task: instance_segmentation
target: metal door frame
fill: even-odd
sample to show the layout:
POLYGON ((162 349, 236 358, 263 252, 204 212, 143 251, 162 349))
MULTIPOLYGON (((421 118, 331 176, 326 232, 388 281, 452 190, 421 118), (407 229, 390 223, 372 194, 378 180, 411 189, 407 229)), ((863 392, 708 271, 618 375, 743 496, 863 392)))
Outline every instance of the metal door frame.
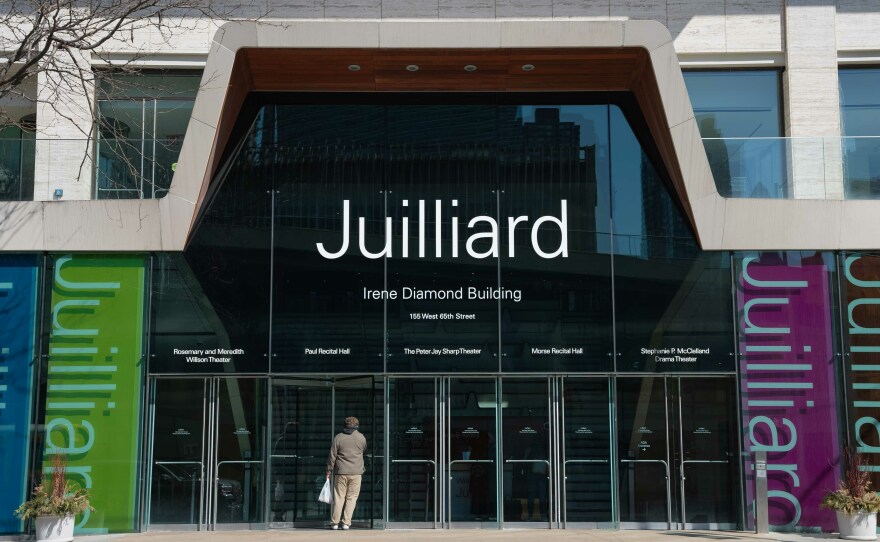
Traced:
POLYGON ((440 402, 441 410, 440 437, 440 472, 443 489, 441 493, 443 498, 440 508, 440 526, 446 529, 459 528, 464 529, 503 528, 503 513, 502 489, 503 465, 501 461, 501 399, 502 395, 501 378, 497 376, 464 375, 451 375, 440 377, 440 402), (452 390, 451 380, 480 380, 494 383, 495 409, 494 413, 496 438, 495 451, 495 459, 489 460, 467 459, 451 459, 451 419, 452 421, 450 394, 452 390), (495 513, 496 521, 472 522, 457 521, 453 523, 451 511, 452 505, 452 482, 451 467, 452 463, 492 463, 495 467, 495 498, 496 508, 495 513))
MULTIPOLYGON (((623 375, 628 378, 662 378, 664 383, 664 402, 666 442, 666 460, 632 460, 618 459, 617 463, 658 463, 664 466, 666 480, 667 522, 619 522, 619 529, 686 530, 735 530, 739 527, 734 523, 686 523, 685 464, 698 463, 724 463, 731 464, 729 460, 684 460, 684 453, 681 382, 684 379, 711 379, 722 380, 731 386, 736 385, 734 375, 726 374, 659 374, 657 375, 623 375), (671 394, 669 383, 675 381, 677 393, 671 394), (677 513, 673 516, 673 503, 678 505, 677 513), (678 460, 673 462, 673 455, 678 452, 678 460), (672 487, 677 489, 677 494, 673 496, 672 487)), ((735 393, 730 396, 732 401, 736 401, 735 393)), ((619 511, 619 490, 617 503, 619 511)), ((617 435, 615 435, 615 447, 617 435)))
MULTIPOLYGON (((266 510, 258 522, 251 523, 217 523, 217 499, 219 480, 218 469, 221 464, 241 463, 241 461, 222 461, 217 457, 219 440, 218 420, 219 416, 219 393, 221 380, 254 380, 268 382, 268 378, 257 376, 230 376, 201 375, 192 377, 170 376, 150 376, 150 421, 148 445, 149 477, 146 484, 147 511, 145 525, 145 531, 197 531, 240 530, 244 529, 257 530, 265 528, 266 510), (202 445, 201 462, 185 462, 200 465, 201 472, 198 523, 182 524, 168 524, 154 523, 150 521, 154 469, 157 465, 168 464, 181 464, 181 462, 156 460, 154 456, 155 408, 156 388, 159 380, 199 380, 203 381, 202 408, 202 445)), ((264 487, 261 494, 265 494, 266 470, 266 442, 259 443, 263 451, 261 458, 245 461, 249 464, 260 465, 262 470, 261 483, 264 487)), ((256 409, 268 406, 256 404, 256 409)))
POLYGON ((385 520, 385 529, 439 529, 443 524, 441 513, 445 490, 443 468, 443 462, 440 457, 443 447, 441 437, 443 425, 441 418, 443 413, 440 394, 441 378, 434 376, 421 377, 413 376, 411 377, 400 377, 386 378, 384 382, 385 428, 385 460, 383 490, 383 500, 386 513, 385 520), (392 430, 391 409, 392 394, 391 389, 392 382, 399 382, 408 380, 431 381, 433 385, 434 415, 434 451, 432 459, 393 459, 392 454, 390 436, 392 430), (404 521, 391 521, 391 504, 390 500, 392 468, 392 464, 424 464, 431 465, 433 479, 432 508, 425 510, 432 512, 432 520, 422 522, 404 521))
MULTIPOLYGON (((337 388, 346 388, 345 384, 362 383, 366 385, 364 389, 374 398, 376 379, 374 375, 355 376, 315 377, 308 375, 290 375, 286 376, 269 377, 267 385, 267 441, 271 442, 271 429, 274 415, 273 396, 272 391, 275 387, 284 386, 306 387, 315 390, 324 390, 330 392, 330 411, 326 437, 328 449, 338 429, 335 425, 337 404, 336 396, 337 388)), ((290 530, 324 528, 329 524, 331 507, 327 507, 327 517, 321 520, 298 520, 294 517, 291 522, 272 522, 271 517, 271 495, 273 478, 272 469, 273 458, 313 459, 313 456, 300 456, 296 454, 292 456, 272 454, 272 445, 267 444, 265 458, 264 494, 266 503, 264 507, 264 528, 271 530, 290 530)), ((362 527, 361 522, 372 523, 373 517, 365 520, 353 520, 353 526, 362 527)), ((368 490, 372 501, 372 489, 362 486, 361 495, 364 496, 368 490)), ((374 455, 373 458, 385 459, 374 455)))
POLYGON ((210 493, 207 483, 209 479, 210 463, 208 459, 209 436, 208 416, 210 408, 209 399, 211 392, 213 377, 201 375, 196 377, 163 377, 150 375, 149 380, 149 435, 147 441, 147 461, 149 466, 146 481, 144 531, 209 531, 209 507, 210 493), (161 459, 156 460, 154 453, 155 437, 156 401, 157 386, 160 380, 198 380, 202 382, 201 461, 195 462, 166 461, 161 459), (198 519, 197 523, 177 524, 153 523, 151 519, 152 507, 153 479, 154 471, 156 466, 169 464, 196 464, 200 465, 198 519))
MULTIPOLYGON (((619 517, 620 509, 620 491, 617 492, 618 528, 622 530, 640 529, 653 530, 672 530, 673 521, 672 514, 672 484, 670 468, 671 447, 670 443, 671 421, 669 409, 669 401, 668 376, 663 374, 656 375, 626 375, 622 378, 615 378, 615 386, 622 380, 638 380, 642 382, 648 378, 658 378, 663 380, 664 429, 666 445, 665 459, 657 459, 636 460, 617 458, 617 465, 618 469, 623 464, 661 464, 664 468, 664 474, 666 490, 666 521, 648 521, 644 522, 628 521, 621 521, 619 517)), ((613 437, 616 447, 619 435, 615 434, 613 437)), ((621 478, 618 476, 618 486, 621 478)))
MULTIPOLYGON (((547 460, 533 459, 505 459, 499 461, 501 468, 500 480, 498 493, 499 509, 502 514, 504 510, 503 499, 504 492, 503 479, 503 466, 509 464, 526 463, 530 464, 542 462, 546 464, 548 469, 547 478, 548 517, 547 521, 533 522, 508 520, 502 516, 499 516, 502 528, 529 529, 547 529, 560 528, 561 524, 559 485, 559 462, 560 454, 564 452, 559 449, 559 433, 561 429, 559 414, 559 391, 558 378, 553 376, 515 375, 505 375, 499 382, 497 403, 503 404, 503 383, 519 380, 543 380, 545 385, 545 391, 547 402, 547 417, 545 421, 548 425, 547 460)), ((503 441, 504 432, 500 428, 497 434, 502 436, 497 439, 498 445, 497 456, 504 458, 503 441)), ((497 415, 499 419, 499 426, 503 428, 503 409, 499 408, 497 415)), ((531 503, 527 503, 527 509, 531 503)))
POLYGON ((614 429, 614 380, 609 376, 587 377, 579 377, 561 376, 553 378, 557 385, 558 413, 558 452, 557 459, 558 463, 559 513, 558 528, 593 529, 610 529, 617 528, 618 522, 617 500, 618 484, 615 466, 616 436, 614 429), (566 452, 566 436, 565 432, 566 422, 565 383, 573 380, 581 381, 604 382, 606 386, 608 405, 607 417, 608 429, 608 454, 606 459, 568 459, 566 452), (611 505, 611 515, 608 522, 574 522, 568 521, 567 514, 568 509, 567 488, 567 467, 568 463, 591 464, 606 464, 609 470, 609 477, 611 505))
MULTIPOLYGON (((683 418, 682 413, 682 381, 689 378, 704 379, 714 379, 722 381, 732 388, 735 384, 735 379, 730 376, 677 375, 668 377, 677 380, 677 400, 674 406, 677 410, 678 425, 677 429, 678 437, 679 462, 678 466, 679 488, 679 496, 678 494, 680 516, 676 524, 676 528, 684 530, 737 530, 737 523, 720 523, 716 522, 696 523, 687 523, 686 518, 685 464, 731 464, 730 459, 684 460, 683 418)), ((735 400, 736 394, 732 393, 728 396, 735 400)))
MULTIPOLYGON (((253 522, 227 523, 218 523, 217 518, 219 483, 220 479, 219 472, 220 466, 224 464, 240 464, 255 465, 260 468, 261 474, 259 497, 258 502, 264 503, 268 491, 266 486, 267 476, 267 457, 268 431, 264 429, 263 442, 259 443, 261 450, 261 458, 246 460, 221 460, 219 456, 219 417, 221 381, 232 381, 253 380, 258 382, 262 381, 268 393, 269 380, 266 376, 237 376, 215 376, 211 378, 213 382, 213 417, 211 421, 213 440, 209 464, 211 477, 207 479, 212 482, 211 491, 212 497, 209 510, 211 514, 210 530, 216 531, 231 530, 264 530, 267 525, 265 508, 259 518, 253 522)), ((268 402, 254 404, 256 409, 262 408, 267 409, 265 419, 268 425, 268 402)))

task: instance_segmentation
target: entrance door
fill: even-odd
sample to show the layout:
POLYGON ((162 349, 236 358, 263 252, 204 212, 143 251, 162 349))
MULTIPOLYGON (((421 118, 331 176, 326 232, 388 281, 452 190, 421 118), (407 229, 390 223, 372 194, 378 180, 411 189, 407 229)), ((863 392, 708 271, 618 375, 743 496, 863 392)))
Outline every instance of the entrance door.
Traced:
POLYGON ((355 528, 371 528, 381 508, 376 505, 381 489, 379 482, 382 478, 381 455, 372 452, 382 449, 381 438, 382 433, 381 410, 375 408, 375 401, 382 396, 374 392, 373 378, 341 378, 337 379, 273 379, 271 405, 272 416, 270 446, 269 516, 271 528, 305 528, 326 527, 330 518, 330 507, 316 500, 325 480, 326 464, 330 445, 335 435, 342 429, 345 416, 356 416, 360 422, 360 431, 367 437, 368 449, 361 491, 353 519, 355 528))
POLYGON ((468 528, 498 528, 498 438, 497 415, 498 405, 497 380, 484 378, 448 378, 445 383, 445 418, 443 422, 445 436, 443 461, 446 467, 447 479, 445 518, 449 527, 468 528))
POLYGON ((651 377, 638 378, 617 378, 620 528, 663 529, 679 528, 736 529, 736 441, 733 379, 728 377, 651 377))
POLYGON ((551 410, 555 412, 555 381, 545 378, 510 378, 502 380, 502 421, 503 469, 503 515, 505 527, 516 528, 529 527, 548 528, 557 521, 558 513, 556 505, 558 500, 556 471, 558 466, 555 453, 558 431, 555 416, 551 416, 551 410))
POLYGON ((612 446, 610 384, 609 378, 566 378, 561 381, 562 413, 560 437, 563 454, 560 461, 562 525, 567 528, 613 528, 615 495, 612 470, 612 446))
POLYGON ((388 381, 389 442, 387 503, 389 528, 499 528, 613 527, 614 523, 609 378, 512 377, 508 378, 416 378, 400 377, 388 381))
POLYGON ((394 378, 388 384, 389 439, 387 500, 389 528, 474 528, 498 526, 498 473, 497 378, 433 378, 394 378))
POLYGON ((148 528, 152 530, 207 530, 227 528, 261 528, 264 524, 264 462, 266 379, 248 378, 214 378, 168 379, 161 378, 152 380, 151 399, 152 424, 151 473, 148 518, 148 528))
POLYGON ((434 378, 399 378, 390 380, 388 386, 389 424, 389 468, 388 515, 389 525, 399 528, 437 528, 439 521, 438 506, 442 482, 439 465, 440 445, 440 430, 438 419, 440 379, 434 378))
POLYGON ((674 421, 679 428, 680 439, 676 444, 675 462, 679 477, 680 527, 688 529, 712 529, 731 530, 737 528, 737 503, 742 501, 737 495, 737 453, 735 394, 732 378, 679 378, 678 383, 677 403, 678 418, 674 421))

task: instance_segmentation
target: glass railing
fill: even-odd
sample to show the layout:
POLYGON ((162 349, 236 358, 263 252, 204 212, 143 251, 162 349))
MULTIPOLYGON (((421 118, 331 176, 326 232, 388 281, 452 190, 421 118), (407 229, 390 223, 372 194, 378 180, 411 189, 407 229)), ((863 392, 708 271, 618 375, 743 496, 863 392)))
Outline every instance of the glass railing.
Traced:
POLYGON ((722 196, 730 198, 809 199, 880 199, 880 137, 759 138, 704 138, 703 142, 718 191, 722 196))
POLYGON ((842 164, 845 192, 844 199, 880 199, 880 136, 864 136, 860 137, 841 137, 842 164))
POLYGON ((20 138, 16 139, 0 139, 0 201, 71 199, 147 199, 164 197, 168 191, 181 147, 182 139, 47 139, 20 138), (75 186, 82 186, 78 192, 75 186))

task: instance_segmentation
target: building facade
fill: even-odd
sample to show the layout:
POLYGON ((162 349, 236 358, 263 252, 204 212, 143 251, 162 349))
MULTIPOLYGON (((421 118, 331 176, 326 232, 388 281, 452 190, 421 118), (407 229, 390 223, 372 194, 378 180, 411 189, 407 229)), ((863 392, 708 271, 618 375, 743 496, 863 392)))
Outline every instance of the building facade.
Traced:
MULTIPOLYGON (((754 528, 754 451, 767 451, 771 525, 778 530, 834 530, 834 515, 817 507, 825 491, 837 487, 843 448, 861 451, 880 484, 880 367, 873 335, 880 334, 880 214, 874 198, 880 187, 880 108, 873 96, 880 80, 880 9, 856 1, 473 3, 327 2, 257 6, 235 23, 186 18, 167 40, 133 33, 113 54, 135 56, 144 73, 124 76, 98 65, 95 96, 66 96, 63 104, 7 103, 6 109, 33 124, 3 131, 4 226, 0 232, 0 335, 6 338, 0 358, 0 534, 26 530, 10 513, 60 452, 74 481, 91 489, 95 511, 77 519, 81 534, 167 529, 298 528, 323 525, 329 510, 317 501, 329 443, 345 416, 358 416, 370 450, 355 525, 367 528, 754 528), (97 126, 92 140, 74 136, 82 121, 97 126)), ((28 92, 44 95, 41 77, 28 92)))

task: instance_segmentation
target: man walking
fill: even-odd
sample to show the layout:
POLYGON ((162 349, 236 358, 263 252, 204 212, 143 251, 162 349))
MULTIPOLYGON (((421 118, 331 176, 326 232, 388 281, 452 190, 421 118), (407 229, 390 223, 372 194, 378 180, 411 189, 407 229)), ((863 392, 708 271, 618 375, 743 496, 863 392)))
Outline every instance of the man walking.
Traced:
POLYGON ((348 530, 351 525, 351 521, 359 494, 364 466, 364 456, 367 446, 366 438, 359 431, 359 420, 355 417, 346 417, 343 431, 336 435, 331 446, 327 463, 327 480, 335 471, 334 492, 334 498, 332 508, 331 529, 338 529, 341 520, 343 530, 348 530))

